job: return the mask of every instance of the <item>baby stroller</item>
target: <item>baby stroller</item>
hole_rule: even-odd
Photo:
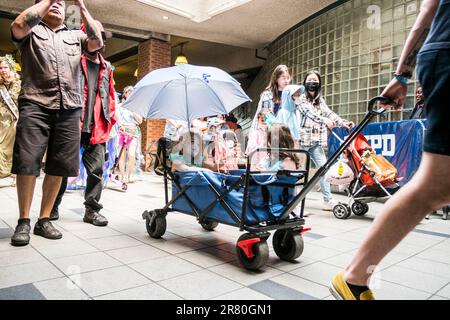
[[[334,216],[339,219],[348,219],[352,212],[358,216],[364,216],[369,210],[368,203],[375,201],[382,198],[391,197],[400,187],[398,183],[400,180],[397,175],[397,169],[387,160],[382,155],[377,155],[369,143],[363,135],[359,134],[356,138],[343,153],[349,161],[351,167],[355,174],[355,178],[350,184],[347,190],[348,200],[347,204],[341,203],[337,204],[333,209]],[[334,136],[342,142],[342,140],[333,132]]]
[[[269,254],[268,239],[271,231],[274,231],[273,248],[279,258],[286,261],[292,261],[301,256],[304,246],[302,235],[311,229],[306,228],[303,216],[306,196],[369,122],[374,117],[383,113],[385,109],[373,110],[374,104],[378,101],[391,102],[385,98],[378,97],[370,101],[369,111],[362,123],[357,127],[324,166],[323,165],[309,181],[310,158],[307,151],[294,149],[275,149],[259,148],[248,156],[245,170],[230,170],[228,174],[202,171],[194,172],[171,172],[167,151],[171,142],[163,138],[159,142],[155,172],[164,176],[165,196],[165,206],[161,209],[152,210],[143,212],[142,217],[145,221],[148,234],[153,238],[159,238],[164,235],[167,226],[166,215],[175,211],[194,216],[206,231],[213,231],[220,223],[238,227],[240,231],[247,231],[237,239],[236,248],[237,257],[244,268],[251,270],[258,270],[266,264]],[[292,152],[304,154],[306,158],[304,170],[269,172],[255,172],[250,169],[251,157],[258,152]],[[172,196],[169,201],[169,180],[172,184]],[[301,208],[298,215],[292,214],[297,207]],[[295,188],[301,189],[296,195]]]

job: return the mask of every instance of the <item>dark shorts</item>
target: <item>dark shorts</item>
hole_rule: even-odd
[[[62,176],[67,177],[74,176],[78,176],[79,166],[80,130],[80,121],[81,109],[65,110],[50,110],[29,102],[21,102],[19,106],[19,117],[13,155],[13,162],[12,173],[20,175],[39,176],[42,162],[46,149],[47,151],[44,173],[54,176]]]
[[[428,121],[424,147],[424,151],[435,154],[450,156],[450,50],[432,50],[422,52],[418,55],[417,62],[417,72],[420,83],[422,87],[425,100],[425,108]]]

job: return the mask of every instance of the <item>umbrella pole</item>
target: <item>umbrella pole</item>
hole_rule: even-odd
[[[220,172],[220,165],[219,161],[220,161],[219,147],[219,143],[217,133],[215,133],[213,138],[214,138],[215,157],[215,161],[217,166],[217,172],[221,173]]]
[[[188,130],[189,144],[191,144],[191,130],[190,126],[191,124],[190,119],[191,121],[190,117],[188,105],[187,88],[187,77],[188,76],[184,75],[185,83],[185,96],[186,112],[188,123]],[[192,152],[193,146],[190,145],[191,154],[190,158],[191,164],[189,165],[194,165],[193,161]],[[194,137],[194,144],[195,142],[195,135]]]

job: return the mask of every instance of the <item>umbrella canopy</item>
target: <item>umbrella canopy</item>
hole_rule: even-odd
[[[202,67],[186,64],[157,70],[150,73],[137,83],[132,94],[122,106],[141,115],[146,119],[169,119],[182,120],[190,122],[197,118],[220,114],[227,114],[240,105],[251,100],[242,89],[239,82],[222,70],[212,67]]]

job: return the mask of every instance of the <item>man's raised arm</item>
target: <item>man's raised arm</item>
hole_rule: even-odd
[[[103,42],[100,28],[95,21],[88,11],[84,3],[84,0],[73,0],[79,6],[83,23],[86,28],[86,33],[88,37],[87,45],[87,49],[90,53],[94,52],[103,48]]]
[[[28,36],[32,28],[36,26],[43,18],[47,14],[51,7],[55,3],[59,0],[43,0],[38,3],[27,9],[20,14],[14,21],[11,26],[11,31],[14,38],[19,41],[23,39]]]

